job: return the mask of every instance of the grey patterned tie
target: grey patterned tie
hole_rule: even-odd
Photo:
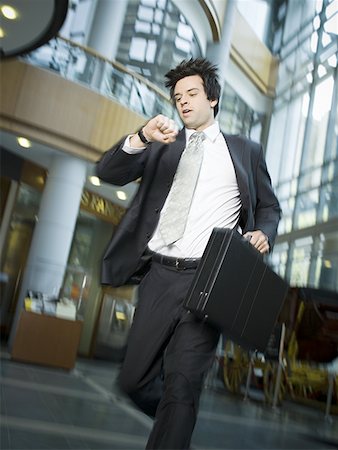
[[[175,242],[183,236],[193,196],[199,175],[203,156],[203,142],[206,135],[202,132],[194,132],[190,138],[187,147],[183,152],[177,169],[166,208],[161,217],[159,227],[162,236],[166,244],[169,245]]]

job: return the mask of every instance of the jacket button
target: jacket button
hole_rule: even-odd
[[[159,213],[160,209],[159,211],[159,208],[156,208],[155,211],[155,213]]]
[[[146,236],[148,238],[152,237],[151,236],[151,233],[147,233]]]

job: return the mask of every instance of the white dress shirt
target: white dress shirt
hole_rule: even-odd
[[[225,139],[220,131],[218,121],[202,131],[205,133],[203,161],[193,198],[185,230],[181,239],[168,246],[163,241],[158,225],[148,245],[151,250],[168,256],[188,258],[197,258],[201,257],[214,227],[227,228],[235,228],[238,222],[241,205],[239,190],[234,168]],[[138,153],[141,149],[134,149],[129,146],[129,136],[125,142],[123,150],[129,153]],[[196,130],[186,129],[186,143]],[[171,193],[170,191],[162,210],[164,211]]]

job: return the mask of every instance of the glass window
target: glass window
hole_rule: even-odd
[[[325,160],[330,162],[338,159],[338,105],[337,98],[338,100],[337,89],[337,85],[334,99],[335,97],[336,109],[332,108],[331,114],[334,114],[334,124],[330,131],[330,133],[328,136],[328,142],[326,147],[326,151]],[[338,173],[337,164],[334,170],[333,164],[329,164],[329,168],[330,166],[332,171],[332,176],[336,175],[336,177]]]
[[[279,175],[279,167],[280,167],[283,155],[283,146],[285,130],[287,115],[287,107],[285,107],[275,112],[271,120],[271,122],[268,139],[266,155],[267,166],[269,167],[270,174],[273,184],[276,185],[280,182]]]
[[[258,114],[254,114],[254,121],[252,124],[250,131],[250,139],[251,139],[256,142],[261,142],[262,136],[263,125],[265,121],[265,116],[262,116]]]
[[[337,17],[336,18],[337,21],[338,19],[338,0],[331,0],[330,3],[327,4],[325,11],[325,15],[327,18],[331,18],[333,16]],[[338,27],[336,27],[336,33],[338,33]]]
[[[288,257],[289,247],[288,243],[286,242],[282,242],[284,243],[276,244],[275,246],[272,254],[270,258],[271,260],[271,264],[273,268],[282,278],[286,278],[286,266]]]
[[[338,217],[338,171],[337,169],[338,165],[338,161],[336,161],[336,176],[332,183],[330,187],[330,194],[328,198],[328,217],[329,219]]]
[[[311,238],[293,240],[293,230],[311,228],[311,236],[318,232],[324,221],[326,230],[337,225],[330,220],[338,218],[338,131],[337,78],[336,74],[338,45],[336,37],[338,33],[338,0],[299,0],[292,2],[285,2],[286,17],[282,43],[279,54],[281,59],[276,97],[270,125],[267,150],[267,162],[283,212],[278,231],[282,239],[284,233],[290,245],[289,258],[286,269],[293,285],[310,285],[338,290],[337,281],[338,232],[332,233],[329,238],[324,234],[316,237],[313,244]],[[274,10],[273,22],[281,26],[282,17],[278,19],[276,7]],[[281,264],[277,260],[276,267]]]
[[[288,5],[288,11],[285,24],[284,31],[284,42],[288,40],[299,28],[300,22],[301,24],[302,8],[302,1],[297,1],[295,2],[290,2]]]
[[[282,216],[278,229],[278,234],[282,234],[290,232],[292,228],[293,214],[294,209],[295,205],[295,197],[292,196],[288,198],[281,198],[277,195],[279,199],[281,210],[282,208]]]
[[[327,184],[322,187],[320,195],[320,203],[317,216],[317,222],[326,222],[330,219],[338,217],[338,178],[336,178],[332,184]]]
[[[316,275],[314,281],[315,287],[334,291],[338,291],[338,231],[333,232],[326,233],[320,235],[321,247],[320,252],[316,255],[317,259],[317,268]]]
[[[97,294],[100,288],[99,282],[100,278],[99,274],[103,252],[111,235],[113,227],[111,223],[100,220],[93,215],[83,211],[80,211],[75,229],[62,289],[62,296],[72,300],[77,304],[77,309],[79,314],[84,317],[94,306],[97,299]],[[94,323],[95,317],[93,316],[88,322]]]
[[[148,42],[146,56],[146,61],[149,62],[154,62],[156,53],[157,45],[155,40],[149,40]]]
[[[25,266],[28,256],[41,198],[41,192],[24,183],[20,183],[9,227],[1,256],[1,272],[8,277],[5,287],[1,286],[1,325],[6,332],[10,330],[10,326],[13,318],[22,280],[23,270]]]
[[[149,23],[137,20],[135,23],[135,31],[137,32],[144,33],[148,33],[148,35],[151,31],[151,24]]]
[[[310,266],[311,258],[311,254],[313,242],[313,238],[310,236],[295,240],[291,254],[291,267],[290,286],[306,286],[308,281],[308,275]]]
[[[285,125],[285,132],[281,150],[283,155],[280,162],[280,168],[279,179],[281,180],[290,179],[290,177],[298,176],[305,129],[306,117],[303,106],[303,97],[299,97],[287,105],[287,115]]]
[[[189,53],[191,49],[191,47],[190,42],[186,41],[186,40],[181,38],[177,36],[175,39],[175,44],[176,48],[187,53]]]
[[[298,188],[300,192],[306,191],[314,187],[318,187],[320,185],[321,181],[322,167],[318,167],[318,168],[301,175],[298,180]]]
[[[192,30],[190,26],[182,22],[178,24],[177,32],[180,37],[189,41],[191,41],[193,38],[193,34]]]
[[[159,24],[161,24],[163,20],[163,11],[162,11],[158,9],[156,9],[155,14],[154,21]]]
[[[325,47],[331,43],[332,41],[331,37],[330,36],[330,35],[325,32],[323,32],[322,35],[322,46]],[[338,25],[337,26],[338,28]]]
[[[306,149],[304,149],[305,157],[303,157],[302,170],[315,166],[321,165],[323,163],[326,137],[329,115],[331,108],[334,83],[333,79],[331,76],[316,85],[311,119],[311,124],[308,143]]]
[[[296,229],[300,229],[308,227],[315,225],[316,221],[317,210],[319,203],[319,189],[315,189],[305,192],[299,195],[296,200],[295,214],[293,228]]]
[[[129,55],[131,59],[136,60],[143,61],[145,58],[147,43],[146,39],[143,38],[133,37],[131,41],[130,49],[129,51]]]
[[[223,87],[223,92],[222,101],[218,118],[222,130],[228,133],[250,135],[250,131],[253,124],[254,116],[254,112],[226,82]]]
[[[117,53],[116,59],[127,67],[141,74],[165,90],[165,73],[182,60],[187,58],[201,56],[201,51],[198,42],[190,25],[173,2],[165,0],[129,0],[123,28]]]
[[[288,41],[291,38],[298,33],[301,28],[309,21],[312,19],[316,11],[316,6],[318,11],[318,5],[316,5],[316,1],[300,0],[288,2],[288,8],[286,21],[285,25],[284,36],[284,42]]]
[[[154,23],[153,25],[152,23],[152,33],[155,35],[159,35],[160,33],[161,28],[160,27],[158,24]]]
[[[138,17],[139,19],[150,23],[153,21],[154,17],[153,13],[153,9],[151,8],[140,5],[138,9]]]
[[[325,24],[324,23],[324,28],[327,33],[338,34],[337,28],[337,12],[334,16],[327,20]]]
[[[152,7],[156,7],[156,0],[143,0],[143,4],[146,6]]]

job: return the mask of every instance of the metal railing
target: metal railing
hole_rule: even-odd
[[[107,97],[112,98],[131,110],[148,118],[161,114],[177,119],[177,114],[168,96],[155,85],[140,75],[129,70],[120,63],[109,60],[89,49],[60,36],[53,39],[47,44],[28,54],[24,59],[33,65],[57,72],[63,77],[71,81],[81,83]]]

